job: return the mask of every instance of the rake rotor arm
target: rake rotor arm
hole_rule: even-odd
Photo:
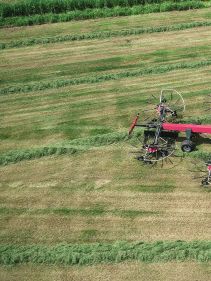
[[[133,121],[130,127],[129,132],[128,134],[131,135],[132,131],[133,133],[134,128],[137,124],[139,117],[139,112],[136,117]]]
[[[130,136],[133,131],[135,127],[140,127],[152,129],[153,128],[157,128],[157,124],[153,123],[137,124],[139,118],[139,114],[138,113],[135,119],[134,119],[130,127],[129,132],[129,134]]]
[[[139,127],[150,128],[155,128],[158,126],[154,124],[138,124],[136,125],[135,126],[135,127]]]

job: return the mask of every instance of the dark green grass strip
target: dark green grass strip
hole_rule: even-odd
[[[138,241],[131,243],[118,241],[114,243],[77,244],[61,244],[53,246],[37,245],[27,245],[23,246],[15,245],[0,245],[0,264],[5,265],[11,265],[28,263],[37,264],[49,264],[72,265],[90,265],[104,263],[116,263],[131,260],[135,260],[145,262],[158,262],[181,261],[188,261],[209,262],[211,259],[211,241],[193,241],[189,242],[183,241],[159,241],[151,243]]]
[[[90,40],[99,39],[104,39],[112,37],[120,37],[133,35],[137,35],[151,33],[168,32],[173,31],[184,30],[199,27],[204,27],[211,26],[210,20],[205,22],[194,22],[186,23],[171,25],[155,27],[143,28],[137,28],[125,30],[112,31],[96,32],[80,34],[67,35],[50,37],[38,38],[32,38],[25,40],[21,40],[13,41],[6,43],[0,43],[0,49],[5,49],[21,47],[34,45],[54,43],[72,41]]]
[[[127,218],[131,218],[131,219],[142,216],[147,216],[160,214],[158,212],[141,210],[106,210],[102,207],[101,206],[97,206],[93,208],[80,209],[68,208],[62,207],[64,208],[55,208],[39,209],[17,208],[10,208],[4,207],[0,208],[0,216],[5,216],[30,215],[48,215],[69,216],[74,216],[78,215],[86,217],[93,216],[97,216],[114,215],[120,217]]]
[[[210,5],[202,1],[183,1],[181,2],[165,2],[160,4],[152,3],[154,4],[149,4],[130,7],[121,7],[117,6],[112,8],[87,9],[83,10],[76,10],[65,13],[57,14],[53,13],[30,15],[32,16],[7,17],[6,18],[2,17],[0,19],[0,26],[23,26],[43,24],[47,23],[66,22],[74,20],[81,20],[101,18],[109,17],[126,16],[144,14],[159,12],[164,12],[176,10],[184,10],[204,8]]]
[[[63,87],[71,85],[87,84],[98,83],[112,80],[116,80],[124,78],[139,77],[147,75],[160,74],[165,73],[176,70],[187,69],[194,69],[209,66],[211,65],[211,60],[206,60],[208,61],[188,62],[157,66],[158,67],[151,67],[143,69],[117,73],[111,73],[100,75],[87,76],[79,78],[63,79],[56,80],[42,81],[25,84],[11,86],[0,89],[0,94],[2,95],[6,94],[21,93],[25,93],[35,91],[39,91],[48,89],[57,88]]]
[[[88,8],[92,9],[95,8],[106,8],[104,7],[112,8],[116,6],[122,7],[129,6],[138,5],[136,4],[143,5],[149,3],[160,3],[166,0],[91,0],[93,1],[87,0],[41,0],[37,1],[31,0],[19,0],[18,2],[0,3],[0,16],[3,17],[20,16],[25,15],[40,14],[44,14],[50,12],[54,13],[58,13],[76,10],[84,10]],[[169,0],[169,2],[174,2],[174,0]],[[183,0],[177,0],[178,3]]]

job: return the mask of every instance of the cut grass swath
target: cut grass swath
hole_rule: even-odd
[[[89,40],[100,39],[104,39],[112,37],[121,37],[133,35],[137,35],[151,33],[156,33],[182,30],[194,28],[198,27],[202,27],[211,26],[210,20],[205,22],[194,22],[179,24],[163,26],[144,28],[137,28],[125,30],[115,31],[94,32],[90,33],[68,35],[50,37],[38,38],[32,38],[25,40],[21,40],[13,41],[6,43],[0,43],[0,49],[5,49],[36,45],[53,43],[73,41]]]
[[[54,155],[63,155],[67,154],[71,155],[80,152],[86,151],[92,147],[96,147],[118,143],[127,140],[128,136],[127,132],[121,132],[119,133],[113,133],[98,135],[92,137],[77,139],[71,141],[67,141],[54,146],[45,147],[30,149],[10,151],[6,153],[0,155],[0,166],[4,166],[10,164],[17,163],[21,161],[28,160],[38,159],[44,157]],[[185,153],[186,157],[198,158],[203,160],[207,160],[211,155],[207,152],[199,151],[195,151],[190,154],[186,154]],[[139,135],[142,132],[138,132]],[[133,137],[136,137],[135,133]]]
[[[17,93],[26,93],[34,91],[39,91],[47,89],[58,88],[67,86],[71,85],[86,84],[98,83],[112,80],[116,80],[124,78],[134,77],[138,77],[148,75],[158,74],[165,73],[176,70],[185,69],[192,69],[204,67],[211,65],[211,60],[205,61],[191,62],[183,63],[179,63],[160,66],[156,67],[152,67],[139,70],[134,70],[125,72],[115,73],[110,73],[101,75],[89,76],[79,78],[65,79],[42,81],[25,84],[11,86],[0,89],[0,95],[10,94]]]
[[[66,142],[57,146],[51,147],[45,147],[30,149],[22,150],[10,151],[4,154],[0,155],[0,165],[4,166],[10,164],[19,162],[25,160],[31,160],[53,155],[75,154],[77,152],[84,151],[94,146],[98,146],[112,144],[117,142],[122,141],[127,138],[127,133],[109,133],[111,134],[97,135],[92,137],[81,139],[76,139],[69,142]]]
[[[181,261],[194,261],[207,262],[211,260],[210,249],[211,251],[211,242],[207,241],[193,241],[189,242],[183,241],[161,241],[150,243],[139,241],[132,243],[118,241],[112,244],[111,243],[81,244],[61,244],[53,246],[35,245],[27,245],[23,246],[15,245],[0,245],[0,264],[5,265],[11,265],[27,263],[42,264],[80,265],[89,265],[103,263],[115,263],[128,260],[135,260],[145,262],[158,262]]]
[[[55,147],[45,147],[41,148],[31,149],[21,150],[11,151],[7,153],[0,155],[0,165],[7,165],[12,163],[16,163],[25,160],[29,160],[36,159],[47,156],[56,155],[71,154],[75,154],[75,153],[80,150],[75,148]]]

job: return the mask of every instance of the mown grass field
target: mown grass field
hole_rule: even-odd
[[[211,117],[204,102],[210,93],[211,87],[211,8],[150,14],[20,27],[5,27],[0,29],[0,43],[6,46],[0,53],[0,221],[0,280],[189,280],[211,280],[210,253],[211,193],[200,186],[200,179],[193,179],[191,157],[184,158],[174,167],[168,165],[162,170],[142,166],[129,155],[129,147],[126,136],[131,121],[138,111],[142,117],[143,107],[147,106],[146,101],[151,95],[159,95],[161,88],[174,88],[182,93],[186,102],[185,120],[200,120],[205,123],[210,123]],[[141,240],[148,244],[149,254],[133,253]],[[211,151],[210,140],[198,144],[198,153]],[[62,245],[74,245],[76,252],[64,258],[65,251]],[[57,245],[62,246],[56,257],[46,251]],[[128,241],[129,246],[116,247],[117,241]],[[83,34],[87,36],[74,40],[64,36],[77,36]],[[95,250],[89,257],[89,249],[92,245]],[[180,241],[186,241],[179,248],[175,246]],[[34,251],[31,247],[36,246],[42,249]],[[106,247],[105,252],[101,253],[100,247]],[[41,257],[36,260],[36,253]]]

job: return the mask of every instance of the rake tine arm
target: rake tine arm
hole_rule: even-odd
[[[139,112],[136,117],[133,121],[130,127],[129,132],[129,136],[130,136],[134,129],[134,128],[137,124],[139,117]]]

